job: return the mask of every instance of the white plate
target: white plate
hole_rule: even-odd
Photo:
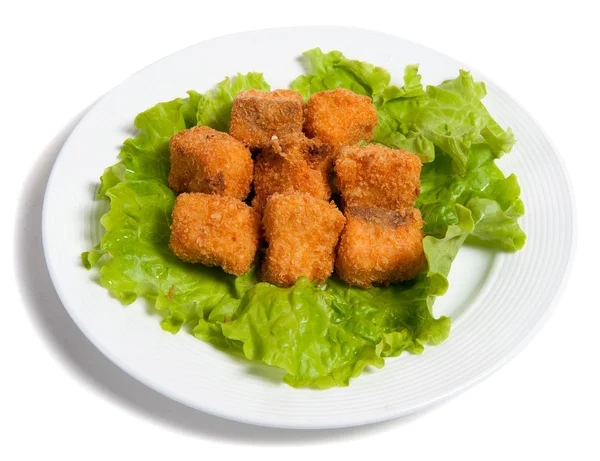
[[[325,51],[337,49],[352,57],[388,68],[396,83],[401,83],[405,64],[420,63],[424,82],[434,84],[456,76],[459,68],[473,69],[428,48],[391,36],[358,29],[334,27],[300,27],[249,32],[210,40],[171,55],[135,74],[100,100],[74,130],[57,159],[47,186],[43,214],[43,242],[49,271],[60,298],[78,326],[102,352],[125,371],[152,388],[184,404],[220,416],[254,424],[291,428],[329,428],[364,424],[398,417],[419,410],[463,390],[492,373],[519,351],[547,317],[569,267],[574,230],[574,217],[570,189],[560,158],[538,126],[518,104],[485,77],[473,70],[474,77],[486,81],[489,93],[484,102],[502,126],[512,126],[518,141],[512,153],[499,162],[505,173],[517,173],[527,214],[520,222],[528,236],[526,247],[513,255],[463,247],[451,271],[449,293],[436,301],[435,314],[450,314],[454,321],[450,338],[440,346],[427,348],[422,356],[407,355],[387,360],[383,369],[365,373],[348,387],[320,391],[290,388],[276,379],[267,379],[264,369],[227,355],[183,332],[175,336],[162,330],[156,317],[147,311],[142,301],[125,308],[94,281],[98,272],[83,270],[79,254],[98,242],[101,234],[98,218],[102,211],[93,199],[99,176],[106,166],[115,162],[121,142],[131,135],[134,115],[159,102],[185,95],[186,89],[205,91],[226,76],[249,71],[261,71],[273,88],[288,86],[292,79],[303,71],[298,58],[304,50],[319,46]]]

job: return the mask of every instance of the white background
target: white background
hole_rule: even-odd
[[[540,459],[553,456],[569,459],[599,459],[597,439],[600,412],[598,265],[598,218],[600,111],[600,70],[597,45],[600,39],[592,2],[375,1],[335,6],[323,0],[298,2],[234,1],[212,3],[169,1],[105,2],[20,2],[0,7],[0,128],[2,135],[2,241],[9,246],[11,263],[2,265],[2,303],[0,419],[3,459],[32,459],[59,455],[63,459],[139,459],[284,457],[288,459],[326,458],[347,459],[383,456],[429,459]],[[40,225],[41,202],[50,167],[70,130],[89,106],[105,92],[145,65],[189,45],[220,35],[259,28],[317,24],[358,26],[395,34],[431,47],[480,69],[522,103],[545,129],[565,160],[574,188],[578,215],[578,249],[570,279],[552,317],[534,340],[514,360],[475,388],[423,413],[387,423],[344,430],[299,432],[257,428],[212,417],[177,404],[136,382],[103,357],[78,331],[57,299],[47,275],[41,250]]]

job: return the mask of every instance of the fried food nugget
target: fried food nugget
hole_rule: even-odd
[[[426,261],[423,248],[423,235],[421,230],[423,222],[419,209],[413,208],[403,213],[379,208],[349,207],[345,211],[346,223],[337,252],[336,272],[344,281],[350,285],[368,288],[374,285],[383,285],[412,279],[424,268]]]
[[[310,138],[317,138],[335,148],[356,143],[362,140],[369,141],[373,139],[374,131],[377,125],[378,119],[377,113],[369,97],[357,94],[345,89],[337,89],[314,93],[308,100],[304,128],[306,135]]]
[[[335,257],[335,250],[340,234],[344,228],[345,218],[334,204],[319,199],[305,193],[297,193],[290,195],[274,194],[268,199],[262,222],[268,246],[261,269],[261,279],[279,286],[292,286],[300,276],[304,276],[313,281],[323,282],[332,274]]]
[[[205,126],[198,126],[178,133],[170,138],[171,170],[169,176],[169,185],[176,193],[189,192],[197,192],[234,197],[243,201],[249,193],[252,181],[253,169],[253,163],[250,151],[241,143],[229,135]]]
[[[304,102],[302,96],[297,92],[290,90],[277,90],[270,92],[252,89],[238,92],[233,102],[229,133],[240,141],[253,151],[259,151],[274,136],[281,137],[288,134],[301,133],[304,119]]]
[[[274,137],[271,141],[256,158],[254,173],[254,186],[255,196],[251,204],[261,213],[265,206],[268,197],[276,193],[306,192],[317,198],[328,201],[331,194],[329,179],[332,167],[331,150],[328,146],[316,140],[307,139],[302,132],[278,138]]]
[[[363,147],[357,145],[345,147],[341,149],[335,159],[335,185],[341,191],[343,207],[378,207],[393,210],[401,210],[405,208],[412,208],[420,191],[420,182],[421,162],[417,156],[405,150],[398,150],[375,144],[370,144]]]
[[[254,259],[259,243],[260,225],[260,218],[254,209],[233,197],[194,193],[183,193],[177,197],[172,214],[170,247],[175,255],[186,262],[199,263],[209,266],[221,266],[225,272],[239,276],[247,272]]]

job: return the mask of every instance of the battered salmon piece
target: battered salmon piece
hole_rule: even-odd
[[[198,126],[178,133],[171,137],[170,144],[171,166],[169,177],[169,185],[176,193],[189,192],[196,192],[234,197],[243,201],[249,193],[253,175],[253,163],[250,151],[241,143],[229,135],[205,126]]]
[[[235,138],[243,143],[253,151],[259,151],[274,136],[281,137],[290,134],[302,132],[304,118],[304,102],[302,96],[297,92],[290,90],[276,90],[271,92],[252,89],[246,91],[242,91],[237,94],[233,101],[229,132]]]
[[[341,193],[343,207],[378,207],[393,210],[400,210],[413,207],[420,190],[420,182],[421,162],[416,155],[404,150],[398,150],[375,144],[370,144],[363,147],[357,145],[345,147],[341,149],[335,159],[335,184]]]
[[[350,285],[368,288],[374,285],[386,285],[412,279],[425,267],[426,261],[423,248],[423,235],[421,230],[423,221],[419,210],[415,208],[402,212],[393,211],[379,208],[349,207],[345,211],[346,223],[337,252],[336,271],[340,278]]]
[[[326,145],[316,140],[307,139],[301,132],[279,138],[273,138],[256,158],[254,172],[254,186],[255,196],[251,204],[262,213],[268,197],[276,193],[287,194],[295,192],[305,192],[323,200],[328,201],[331,195],[331,189],[329,181],[332,166],[331,149]]]
[[[346,89],[337,89],[314,93],[309,99],[307,105],[304,131],[309,138],[317,138],[337,149],[342,146],[354,144],[362,140],[371,141],[378,121],[377,111],[368,96],[359,95]]]
[[[172,214],[170,247],[175,255],[186,262],[199,263],[209,266],[221,266],[225,272],[239,276],[247,272],[253,261],[259,244],[260,218],[256,211],[244,203],[232,197],[195,193],[183,193],[177,197]]]
[[[344,228],[345,218],[335,205],[305,193],[296,193],[291,195],[274,194],[268,199],[262,220],[265,238],[268,245],[260,273],[261,279],[279,286],[291,286],[302,276],[322,284],[333,272],[335,256],[335,250],[340,234]]]

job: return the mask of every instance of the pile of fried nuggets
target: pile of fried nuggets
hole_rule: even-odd
[[[344,89],[314,93],[305,105],[300,93],[289,90],[264,91],[252,90],[240,92],[233,101],[229,135],[201,125],[173,135],[170,142],[171,162],[169,185],[178,194],[173,211],[170,248],[183,261],[221,267],[224,271],[238,276],[248,272],[263,237],[267,245],[260,269],[261,279],[279,286],[292,286],[301,275],[319,283],[324,283],[334,270],[347,284],[366,288],[414,278],[425,266],[421,213],[413,206],[419,193],[421,164],[417,156],[404,150],[396,150],[375,144],[359,145],[359,141],[371,141],[377,124],[377,114],[369,98]],[[341,194],[340,206],[344,213],[331,201],[333,169],[335,173],[334,185]],[[254,184],[254,196],[249,207],[245,202]]]

